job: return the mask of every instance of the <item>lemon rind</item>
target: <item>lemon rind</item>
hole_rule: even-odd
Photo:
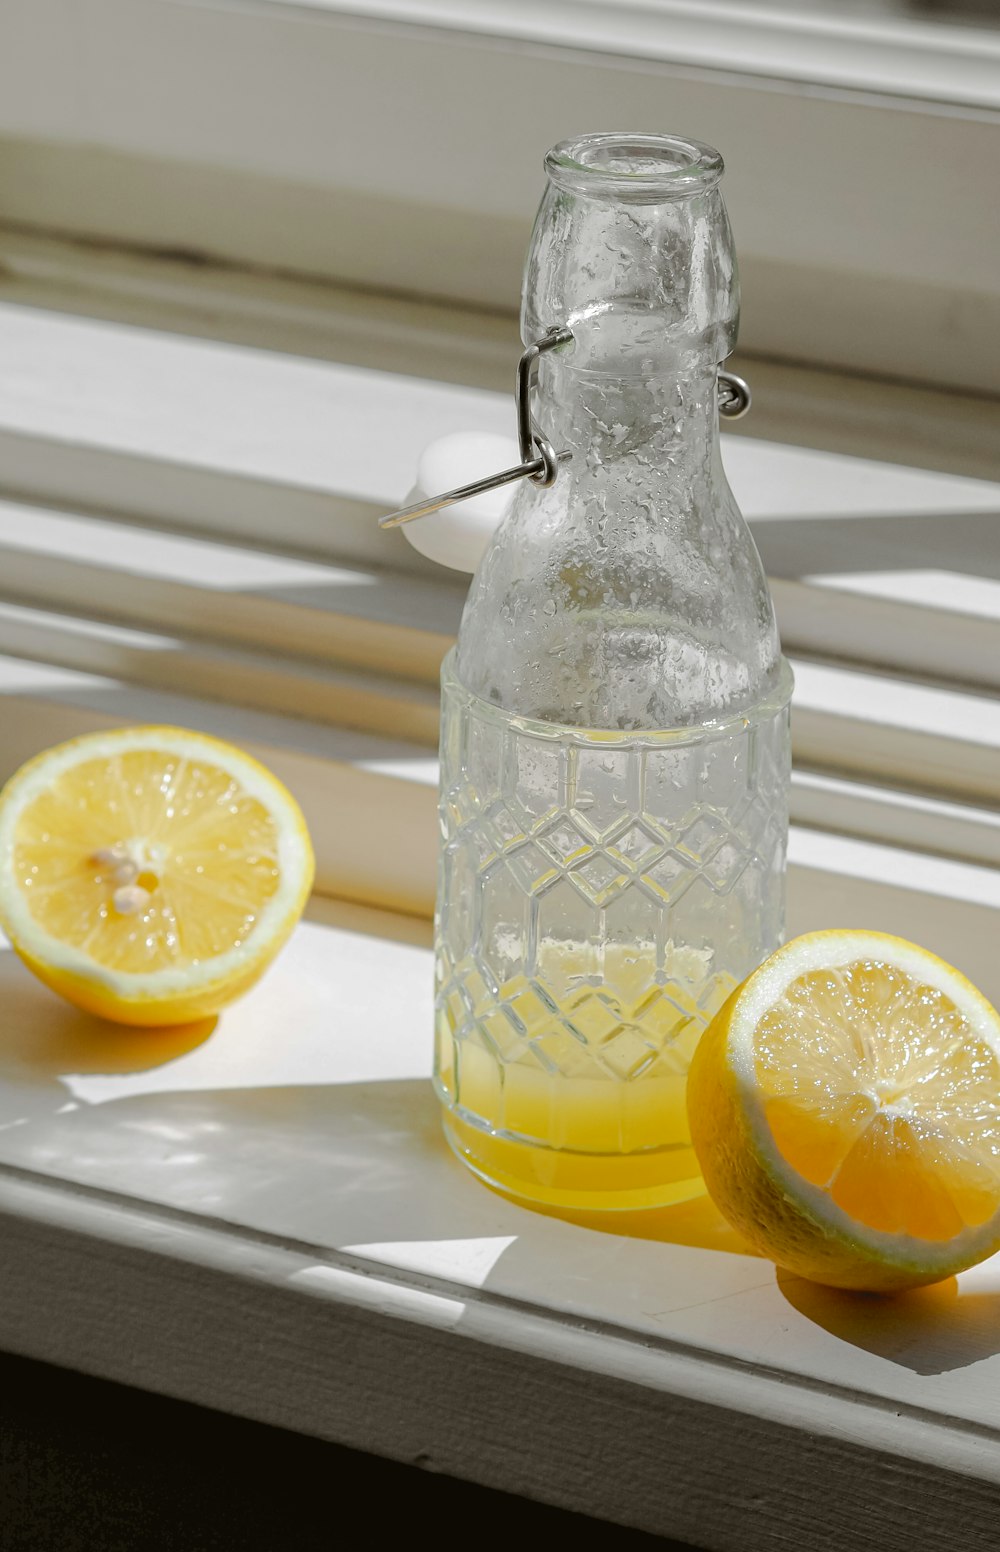
[[[850,1216],[821,1188],[804,1179],[780,1154],[769,1126],[754,1072],[753,1036],[762,1017],[795,979],[811,970],[839,968],[862,959],[883,959],[943,990],[996,1053],[1000,1056],[1000,1015],[968,979],[943,960],[915,944],[881,932],[836,930],[804,935],[777,951],[733,996],[726,1042],[726,1062],[761,1167],[774,1185],[809,1219],[818,1233],[842,1251],[902,1269],[946,1275],[961,1265],[971,1265],[995,1248],[1000,1234],[1000,1210],[984,1223],[941,1243],[872,1229]]]
[[[227,742],[192,730],[160,725],[87,734],[40,753],[19,769],[0,794],[0,923],[16,947],[55,970],[97,984],[126,1000],[144,1001],[194,991],[233,979],[268,952],[271,943],[302,910],[312,881],[313,859],[306,823],[298,805],[280,781],[259,762]],[[166,749],[181,756],[199,757],[234,776],[246,792],[276,816],[278,833],[279,887],[261,911],[253,930],[241,945],[204,961],[143,973],[115,971],[39,927],[15,878],[12,865],[17,823],[25,808],[56,778],[85,761],[143,749]]]

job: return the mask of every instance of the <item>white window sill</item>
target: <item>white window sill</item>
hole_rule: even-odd
[[[7,1350],[275,1424],[709,1547],[813,1545],[814,1527],[835,1516],[839,1547],[862,1546],[881,1496],[907,1483],[906,1545],[929,1545],[960,1517],[970,1547],[999,1472],[1000,1350],[994,1313],[1000,1294],[1000,1257],[941,1287],[888,1304],[819,1290],[746,1253],[704,1200],[645,1224],[643,1237],[623,1237],[525,1212],[479,1186],[450,1158],[440,1134],[429,1077],[431,960],[426,923],[328,902],[301,928],[266,980],[202,1039],[109,1031],[74,1013],[36,984],[7,949],[0,956],[6,1023],[0,1090],[0,1204],[6,1244],[7,1290],[0,1308],[0,1345]],[[843,875],[791,869],[792,930],[841,919],[914,931],[933,920],[938,948],[962,945],[963,962],[996,997],[995,913],[985,908]],[[912,1540],[917,1516],[928,1540]]]
[[[476,1186],[445,1154],[428,1081],[437,660],[456,625],[462,592],[373,525],[378,511],[403,497],[421,440],[463,424],[510,425],[510,401],[491,392],[514,357],[487,319],[338,293],[309,294],[213,274],[179,283],[176,269],[16,242],[0,322],[8,348],[0,394],[0,440],[7,492],[0,503],[2,775],[59,738],[118,721],[170,721],[209,728],[257,752],[300,797],[317,845],[319,901],[268,979],[200,1042],[112,1033],[75,1018],[0,950],[0,1195],[10,1283],[0,1309],[1,1347],[718,1548],[815,1545],[814,1520],[831,1520],[852,1550],[903,1488],[929,1539],[945,1546],[960,1515],[971,1547],[995,1480],[1000,1413],[995,1315],[1000,1262],[885,1310],[779,1279],[696,1204],[649,1238],[626,1238],[527,1214]],[[787,643],[802,655],[797,700],[789,927],[869,926],[927,942],[998,999],[997,659],[1000,622],[989,546],[998,491],[988,403],[842,382],[803,410],[797,375],[762,364],[772,389],[769,442],[734,441],[727,456],[771,563]],[[861,511],[850,573],[842,576],[829,534]],[[828,432],[827,453],[797,451],[775,422]],[[885,1547],[913,1545],[913,1525],[878,1520]],[[873,460],[845,458],[837,440],[848,420]],[[958,569],[948,598],[926,572]],[[935,473],[898,470],[912,448]],[[444,354],[451,386],[423,380]]]

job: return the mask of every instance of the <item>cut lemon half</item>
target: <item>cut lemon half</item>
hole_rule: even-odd
[[[88,1011],[131,1025],[179,1024],[213,1014],[252,985],[274,958],[301,914],[312,884],[314,862],[305,820],[290,793],[265,767],[224,741],[179,728],[150,726],[86,735],[43,752],[21,767],[0,794],[0,921],[18,955],[48,986]]]
[[[933,1282],[974,1264],[1000,1248],[1000,1016],[964,976],[924,949],[886,934],[829,930],[800,937],[777,952],[735,991],[701,1039],[688,1076],[688,1107],[692,1139],[709,1192],[726,1218],[753,1246],[788,1270],[839,1287],[887,1291]]]

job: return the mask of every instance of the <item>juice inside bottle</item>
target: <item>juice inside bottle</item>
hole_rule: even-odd
[[[685,1106],[686,1072],[704,1023],[732,988],[724,975],[710,985],[701,1005],[658,982],[653,946],[618,947],[610,956],[601,985],[590,985],[586,961],[559,944],[542,953],[540,977],[520,976],[503,986],[497,999],[484,985],[476,1014],[479,1030],[459,1040],[447,1005],[440,1010],[438,1084],[447,1105],[445,1129],[452,1146],[471,1168],[502,1190],[553,1206],[598,1210],[660,1206],[698,1194],[703,1188],[691,1146]],[[478,983],[476,967],[466,966],[466,985]],[[570,988],[556,1001],[554,986]]]
[[[436,951],[436,1082],[449,1143],[479,1177],[530,1202],[578,1209],[644,1209],[682,1200],[702,1190],[688,1136],[685,1074],[698,1038],[727,995],[782,939],[789,760],[788,711],[791,683],[760,558],[724,475],[719,446],[719,365],[734,347],[740,298],[731,235],[719,188],[723,162],[712,148],[670,136],[590,135],[552,149],[526,267],[521,332],[529,351],[539,344],[536,419],[556,457],[551,480],[522,481],[472,580],[457,644],[442,668],[440,843]]]

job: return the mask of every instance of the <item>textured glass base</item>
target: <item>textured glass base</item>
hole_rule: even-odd
[[[787,705],[791,677],[785,673],[770,699],[727,723],[631,735],[539,723],[513,717],[473,696],[456,681],[450,657],[443,666],[440,868],[436,941],[436,1081],[450,1143],[468,1166],[496,1188],[538,1205],[599,1211],[661,1207],[690,1198],[702,1189],[690,1145],[686,1101],[687,1069],[704,1029],[732,991],[781,941],[789,752]]]
[[[604,1153],[579,1153],[543,1146],[485,1131],[446,1109],[443,1114],[444,1133],[454,1153],[480,1180],[500,1192],[531,1205],[586,1212],[637,1211],[666,1207],[700,1196],[706,1190],[690,1146],[656,1148],[638,1154]]]

